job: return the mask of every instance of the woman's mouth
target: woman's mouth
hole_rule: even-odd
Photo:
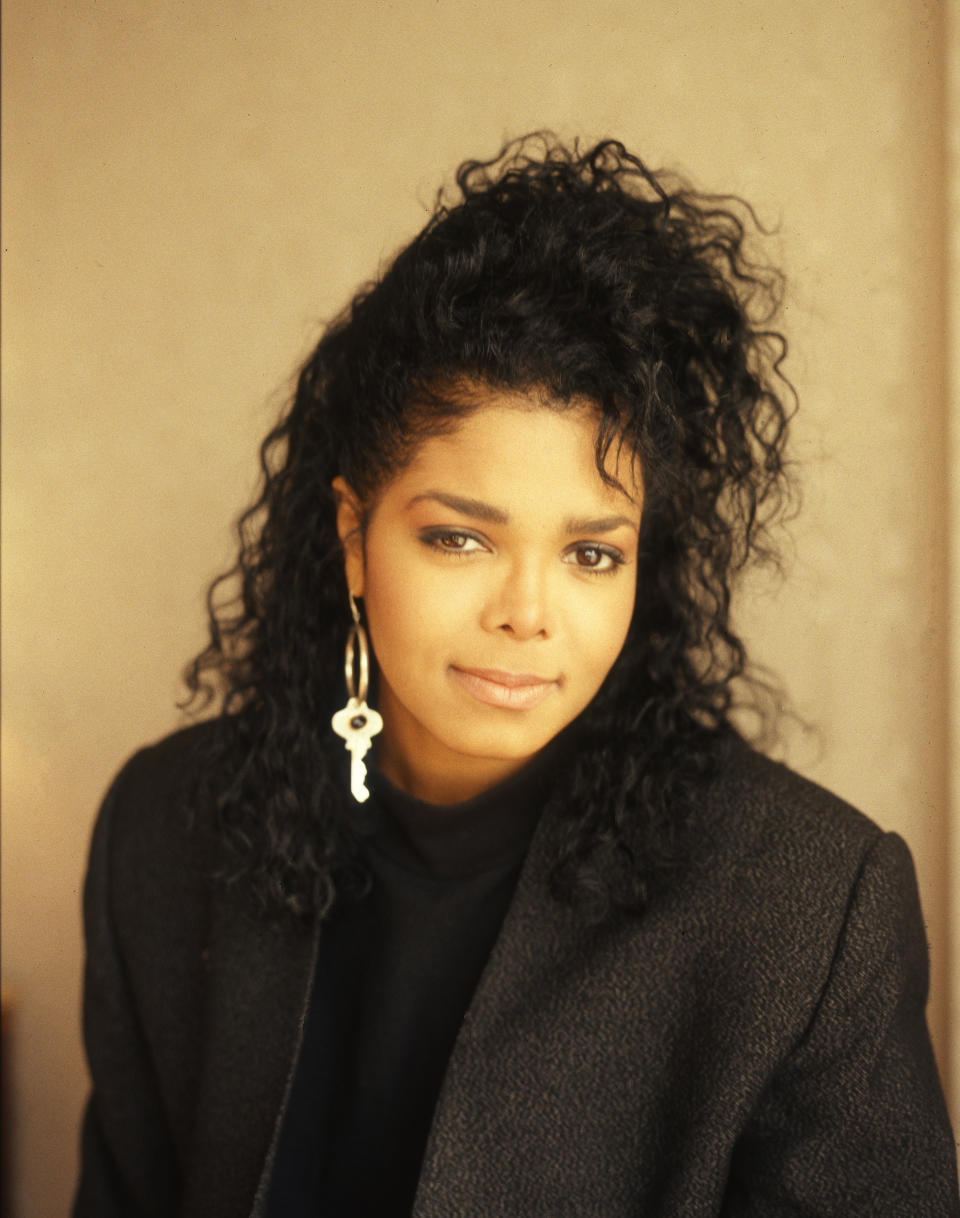
[[[515,710],[528,710],[538,706],[558,683],[555,679],[546,678],[538,675],[512,673],[493,670],[474,670],[451,666],[449,670],[455,680],[480,702],[497,707]]]

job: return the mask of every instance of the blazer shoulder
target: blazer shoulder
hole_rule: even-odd
[[[150,812],[161,815],[190,800],[192,790],[200,776],[217,738],[218,724],[215,719],[189,725],[138,749],[125,761],[111,782],[103,802],[117,828],[131,817],[141,820]]]
[[[199,797],[198,782],[216,735],[216,721],[203,721],[180,730],[136,751],[119,770],[103,799],[93,830],[88,869],[88,885],[111,876],[115,894],[138,905],[170,887],[183,893],[185,887],[204,884],[216,838],[211,812]]]
[[[194,723],[172,732],[135,750],[121,766],[111,785],[110,794],[116,789],[124,792],[151,789],[171,793],[185,778],[196,774],[213,745],[220,729],[220,720],[212,719]]]
[[[862,859],[885,833],[866,815],[829,790],[755,750],[740,738],[735,738],[723,751],[710,796],[711,817],[719,834],[737,853],[771,852],[793,866],[816,859],[845,856]]]

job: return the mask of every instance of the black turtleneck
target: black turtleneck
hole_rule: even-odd
[[[372,830],[366,845],[374,885],[365,900],[340,907],[322,927],[313,992],[274,1169],[268,1211],[270,1218],[304,1218],[327,1214],[386,1218],[410,1214],[435,1103],[457,1032],[505,914],[529,839],[545,800],[548,767],[542,759],[509,780],[472,800],[449,806],[427,804],[400,791],[379,773],[372,776]]]

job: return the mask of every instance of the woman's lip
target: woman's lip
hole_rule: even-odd
[[[486,704],[509,709],[525,710],[535,708],[546,698],[556,684],[555,680],[532,674],[509,673],[495,670],[473,670],[451,666],[450,671],[457,682],[478,700]]]
[[[484,680],[511,688],[552,684],[553,679],[534,674],[520,674],[494,670],[467,669],[454,666],[454,670],[478,677]]]

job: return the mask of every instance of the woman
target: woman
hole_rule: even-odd
[[[774,557],[768,528],[789,495],[783,460],[790,390],[777,371],[785,344],[771,328],[780,281],[745,255],[746,208],[651,173],[615,140],[580,153],[541,136],[460,168],[455,199],[441,199],[426,228],[329,328],[301,373],[293,405],[262,447],[263,493],[241,522],[236,598],[210,594],[211,641],[187,675],[193,696],[220,694],[223,714],[138,753],[113,784],[95,831],[87,889],[86,1033],[92,1077],[78,1215],[597,1215],[958,1214],[953,1145],[925,1025],[926,948],[909,854],[902,842],[822,790],[752,752],[730,722],[735,701],[751,689],[729,606],[735,577],[749,561]]]

